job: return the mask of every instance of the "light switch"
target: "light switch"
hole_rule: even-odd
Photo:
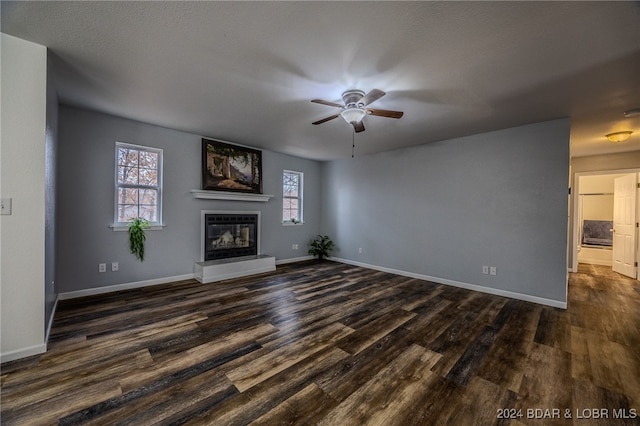
[[[0,200],[0,214],[3,215],[11,215],[12,205],[12,198],[3,198],[1,199]]]

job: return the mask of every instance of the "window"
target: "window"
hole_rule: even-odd
[[[299,172],[285,170],[283,173],[283,222],[288,223],[299,223],[303,221],[302,210],[302,197],[303,173]]]
[[[117,142],[116,147],[116,161],[115,192],[116,200],[114,224],[125,224],[137,218],[143,218],[156,225],[161,224],[162,174],[162,150]]]

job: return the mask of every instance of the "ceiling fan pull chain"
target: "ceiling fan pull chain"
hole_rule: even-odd
[[[355,129],[353,129],[352,132],[352,158],[354,158],[355,146]]]

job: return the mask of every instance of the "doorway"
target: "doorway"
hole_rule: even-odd
[[[640,251],[637,224],[639,220],[640,204],[640,190],[636,183],[640,181],[639,169],[580,173],[576,173],[574,182],[573,201],[574,208],[572,222],[573,227],[572,262],[572,270],[577,271],[578,263],[607,266],[618,272],[636,279],[639,275],[637,266],[640,256]],[[622,186],[627,193],[623,194]]]

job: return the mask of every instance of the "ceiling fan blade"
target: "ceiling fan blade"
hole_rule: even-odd
[[[366,106],[372,103],[380,98],[386,94],[386,93],[378,89],[372,89],[371,91],[361,98],[358,102],[358,104],[363,104],[361,105]]]
[[[362,132],[366,130],[362,121],[358,121],[360,122],[353,122],[351,123],[353,126],[356,133]]]
[[[337,114],[330,116],[320,120],[312,123],[314,125],[318,125],[323,123],[334,119],[340,116],[340,114]]]
[[[311,102],[312,102],[325,105],[334,107],[343,108],[343,105],[333,102],[327,101],[320,99],[312,99]]]
[[[369,108],[366,110],[369,115],[379,116],[398,119],[402,117],[403,116],[403,112],[399,111],[385,110],[381,109],[373,109]]]

